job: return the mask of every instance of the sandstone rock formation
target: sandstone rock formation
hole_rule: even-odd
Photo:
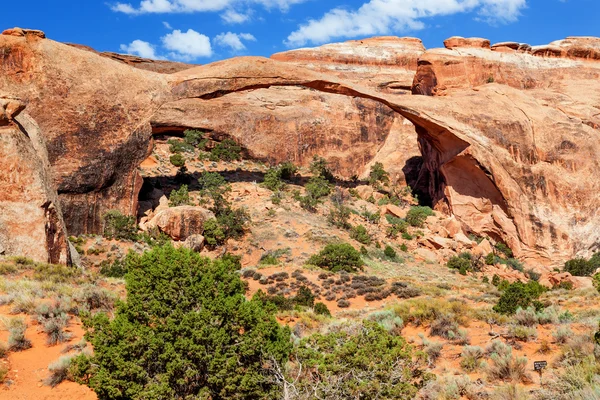
[[[48,144],[48,152],[67,225],[75,233],[98,231],[101,214],[112,207],[134,215],[140,183],[136,169],[147,153],[153,129],[155,133],[180,132],[190,126],[209,130],[216,138],[234,137],[251,155],[276,162],[290,157],[301,163],[314,153],[327,155],[344,175],[366,172],[368,163],[380,158],[404,173],[412,164],[419,175],[410,183],[441,212],[454,216],[464,230],[507,242],[520,260],[543,269],[576,255],[587,256],[600,246],[598,180],[586,178],[595,176],[600,149],[597,139],[600,122],[600,64],[597,60],[598,38],[569,38],[551,45],[556,51],[509,43],[489,48],[486,41],[453,39],[446,44],[451,49],[435,49],[419,53],[417,41],[409,52],[405,39],[378,39],[341,45],[308,50],[273,56],[280,61],[254,57],[243,57],[184,70],[170,75],[143,71],[87,51],[53,42],[36,35],[12,36],[0,36],[0,89],[23,98],[29,112],[37,121]],[[369,80],[355,64],[368,63],[367,75],[384,76],[373,65],[379,41],[386,51],[394,47],[400,55],[381,57],[381,71],[397,71],[399,87],[380,85],[389,78]],[[398,153],[397,146],[413,140],[411,124],[415,126],[422,160],[413,160],[411,144]],[[399,70],[412,71],[413,80]],[[411,62],[418,58],[415,74]],[[389,66],[395,62],[402,68]]]
[[[184,241],[191,236],[196,234],[201,235],[204,231],[204,222],[215,217],[213,213],[201,207],[187,206],[173,207],[167,208],[157,213],[151,220],[146,223],[146,228],[151,229],[156,227],[162,232],[170,236],[173,240]]]
[[[38,126],[32,118],[24,111],[24,105],[17,99],[0,97],[0,179],[0,247],[4,256],[25,256],[39,262],[71,264],[70,250],[65,227],[46,152],[46,144]]]

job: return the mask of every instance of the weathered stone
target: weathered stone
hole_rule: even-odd
[[[193,251],[197,252],[201,252],[204,248],[205,240],[204,236],[203,236],[199,234],[195,234],[188,236],[184,243],[183,242],[183,247],[190,249]]]
[[[180,206],[166,209],[156,213],[152,219],[145,224],[148,229],[156,227],[162,232],[168,235],[174,240],[185,240],[190,236],[196,234],[202,234],[204,230],[204,223],[209,219],[216,218],[212,212],[201,207],[187,206]]]

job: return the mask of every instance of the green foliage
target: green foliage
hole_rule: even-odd
[[[330,224],[337,227],[341,229],[350,229],[351,226],[349,222],[348,222],[351,212],[350,208],[342,204],[338,204],[331,208],[327,219]]]
[[[302,306],[309,307],[313,307],[315,303],[315,295],[312,293],[311,289],[305,286],[301,286],[298,290],[296,295],[293,300],[295,304]]]
[[[493,265],[495,264],[495,260],[496,258],[493,252],[488,254],[487,254],[484,261],[486,265]]]
[[[247,301],[244,295],[246,287],[236,272],[237,264],[228,259],[212,261],[188,250],[166,246],[155,248],[141,256],[133,255],[131,268],[126,276],[127,301],[118,304],[113,321],[101,313],[85,318],[86,336],[95,350],[88,362],[77,360],[76,378],[86,383],[103,399],[229,398],[246,399],[274,398],[279,396],[277,387],[269,377],[265,365],[267,361],[285,362],[291,349],[289,329],[280,327],[273,316],[274,309],[257,299]]]
[[[331,313],[327,306],[323,303],[319,302],[314,304],[313,309],[314,313],[318,315],[323,315],[329,317],[331,316]]]
[[[459,271],[462,275],[466,275],[467,272],[474,271],[478,271],[481,266],[481,259],[468,252],[464,252],[459,254],[459,256],[454,256],[449,259],[447,263],[447,267],[451,269],[455,269]]]
[[[377,162],[371,167],[370,171],[368,181],[370,185],[378,189],[380,185],[389,183],[389,174],[383,169],[383,163]]]
[[[171,191],[169,198],[169,206],[174,207],[186,205],[190,205],[190,199],[187,185],[182,185],[179,189]]]
[[[359,225],[354,227],[353,227],[350,233],[350,237],[355,240],[362,244],[368,245],[371,244],[372,240],[371,236],[363,225]]]
[[[600,292],[600,273],[598,273],[594,275],[592,279],[593,286],[595,287],[598,292]]]
[[[343,243],[341,244],[329,244],[319,253],[310,257],[307,263],[335,272],[345,271],[348,272],[355,272],[362,268],[364,264],[358,251],[349,244]]]
[[[408,248],[406,244],[402,243],[400,246],[400,250],[404,252],[407,252],[408,250]]]
[[[268,189],[274,191],[280,191],[285,188],[285,184],[284,180],[291,180],[294,176],[298,169],[293,163],[289,162],[285,162],[276,167],[270,168],[265,175],[263,185]]]
[[[314,155],[312,161],[310,165],[310,172],[317,176],[322,178],[330,182],[334,182],[334,177],[330,169],[327,161],[323,158],[318,156],[319,155]]]
[[[540,304],[536,301],[547,289],[535,281],[530,281],[526,284],[516,282],[508,285],[503,291],[502,295],[493,309],[495,311],[502,314],[514,314],[519,307],[525,309],[532,305],[540,309]]]
[[[588,260],[581,258],[573,259],[566,262],[563,270],[570,273],[574,276],[591,276],[600,266],[600,253],[596,253]]]
[[[212,248],[221,245],[225,243],[226,239],[225,235],[220,225],[216,219],[210,219],[205,222],[203,235],[205,239],[207,247]]]
[[[332,190],[331,186],[328,181],[324,178],[320,176],[315,176],[310,178],[305,187],[306,192],[306,196],[298,196],[297,198],[300,202],[301,207],[310,211],[315,211],[317,204],[319,204],[321,198],[328,196]]]
[[[339,328],[327,334],[315,334],[302,340],[295,350],[290,376],[298,376],[297,388],[309,398],[326,398],[347,399],[351,398],[372,399],[413,399],[417,392],[417,383],[415,378],[423,375],[414,361],[413,349],[401,337],[389,332],[376,322],[364,321],[361,325],[351,329]]]
[[[425,221],[428,216],[433,216],[434,214],[433,210],[429,207],[425,206],[414,206],[407,212],[406,220],[410,226],[422,228],[424,225]]]
[[[120,278],[124,277],[127,271],[125,261],[117,259],[111,263],[107,260],[105,260],[101,263],[100,274],[107,277]]]
[[[204,133],[200,131],[196,130],[185,130],[184,133],[184,142],[189,145],[202,150],[205,148],[207,141],[204,137]]]
[[[175,139],[170,139],[166,142],[171,146],[169,148],[170,152],[175,154],[185,152],[190,152],[190,153],[194,151],[194,147],[190,145],[183,141]]]
[[[241,159],[241,147],[234,141],[230,139],[226,139],[216,145],[212,150],[209,159],[212,161],[232,161]]]
[[[495,245],[495,249],[506,256],[507,258],[511,258],[513,255],[512,251],[505,243],[501,242],[497,242]]]
[[[401,236],[403,239],[408,240],[412,240],[413,238],[413,237],[410,233],[406,232],[403,232]]]
[[[396,259],[397,255],[396,251],[390,246],[388,245],[387,244],[384,250],[384,255],[389,258],[392,259]]]
[[[405,220],[391,215],[387,214],[386,219],[390,226],[388,226],[386,232],[387,236],[394,239],[398,237],[398,235],[402,233],[406,233],[409,225]]]
[[[186,162],[185,158],[180,154],[175,154],[171,156],[170,157],[170,161],[173,166],[180,168],[185,166]]]
[[[491,282],[492,284],[493,285],[497,287],[498,286],[499,286],[501,280],[499,276],[496,274],[494,274]]]
[[[103,236],[109,239],[128,240],[137,240],[137,229],[135,217],[131,216],[126,216],[122,214],[117,210],[111,210],[106,213],[103,218],[104,220]]]
[[[374,224],[378,224],[381,218],[380,213],[379,211],[374,212],[370,212],[365,208],[367,207],[363,207],[361,214],[365,219],[368,223]]]

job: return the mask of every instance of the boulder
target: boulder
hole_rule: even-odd
[[[385,210],[383,214],[383,215],[388,214],[389,214],[398,218],[405,218],[407,214],[408,210],[404,209],[392,204],[389,204],[385,206]]]
[[[493,252],[493,248],[491,244],[488,240],[489,239],[483,239],[482,241],[473,248],[473,253],[476,254],[484,256],[484,257]]]
[[[184,247],[196,252],[200,252],[204,249],[205,240],[204,236],[203,236],[199,234],[194,234],[189,236],[188,236],[184,243],[183,242],[183,247]]]
[[[585,277],[577,277],[573,276],[568,272],[552,272],[548,273],[544,273],[540,278],[539,283],[547,287],[551,288],[556,287],[563,283],[567,283],[571,284],[574,289],[589,288],[593,287],[591,278]]]
[[[452,217],[440,221],[441,225],[448,233],[451,236],[457,235],[458,233],[462,233],[462,228],[460,223],[456,218]]]
[[[462,48],[477,48],[490,49],[490,42],[488,39],[478,38],[465,38],[456,36],[447,39],[444,41],[444,45],[447,49]]]
[[[215,217],[212,212],[201,207],[189,206],[180,206],[166,209],[156,213],[152,219],[146,223],[146,228],[149,229],[156,227],[162,232],[170,236],[173,240],[180,241],[185,240],[190,236],[196,234],[202,234],[204,230],[204,222]]]
[[[28,29],[24,29],[16,27],[14,28],[8,29],[2,32],[2,35],[13,36],[23,37],[26,36],[32,36],[37,37],[42,39],[46,38],[45,34],[44,32],[40,30]]]

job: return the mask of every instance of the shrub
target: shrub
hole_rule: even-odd
[[[384,255],[389,258],[392,259],[396,259],[397,255],[396,251],[390,246],[388,245],[387,244],[384,250]]]
[[[406,233],[409,225],[404,219],[399,218],[392,216],[388,214],[386,217],[387,221],[390,225],[386,231],[387,236],[391,238],[395,238],[401,233]]]
[[[309,264],[315,265],[333,272],[338,272],[342,271],[351,272],[355,272],[362,268],[364,264],[358,251],[349,244],[344,243],[342,244],[329,244],[319,253],[312,256],[308,261]]]
[[[212,248],[224,244],[226,238],[224,233],[216,219],[210,219],[205,222],[203,235],[205,239],[207,247]]]
[[[340,204],[335,206],[331,208],[327,219],[330,224],[337,227],[341,229],[350,229],[351,226],[349,222],[348,222],[351,212],[350,208]]]
[[[8,343],[8,349],[11,351],[19,351],[26,350],[32,347],[31,341],[25,337],[25,333],[27,328],[27,324],[23,318],[13,318],[8,321],[7,327],[9,332]]]
[[[452,318],[448,315],[441,315],[432,322],[430,329],[430,335],[435,336],[439,336],[447,339],[451,339],[454,334],[458,332],[459,328],[458,323]]]
[[[491,360],[492,362],[488,367],[487,371],[490,378],[498,380],[510,380],[518,382],[522,382],[528,380],[528,376],[526,372],[527,358],[523,357],[512,357],[512,348],[509,347],[509,351],[502,354],[496,353],[491,354]]]
[[[563,344],[568,343],[566,342],[570,339],[569,338],[573,337],[573,333],[570,328],[566,327],[560,327],[552,333],[553,338],[556,343]]]
[[[331,192],[332,189],[328,181],[322,177],[319,176],[315,177],[311,177],[307,183],[305,187],[307,194],[316,199],[319,199],[328,196]]]
[[[428,362],[430,365],[435,363],[441,355],[442,350],[444,345],[442,342],[438,342],[426,341],[424,344],[423,351],[427,356]]]
[[[125,263],[121,260],[117,259],[111,263],[107,260],[105,260],[101,263],[100,274],[107,277],[120,278],[124,277],[126,270]]]
[[[405,218],[409,225],[416,227],[422,228],[427,217],[434,215],[433,211],[430,207],[424,206],[413,206],[408,212],[406,218]]]
[[[564,271],[571,273],[571,275],[576,276],[589,276],[594,273],[598,266],[588,260],[581,258],[576,258],[578,259],[573,259],[566,262],[564,267]]]
[[[495,257],[494,253],[490,253],[486,255],[485,260],[485,264],[488,265],[494,265],[496,257]]]
[[[171,191],[169,198],[169,206],[174,207],[186,205],[190,205],[190,199],[187,185],[181,185],[179,189]]]
[[[211,161],[232,161],[241,159],[241,147],[234,141],[230,139],[226,139],[216,145],[211,151],[210,158]]]
[[[531,281],[526,284],[519,282],[509,284],[503,292],[498,302],[493,308],[494,311],[503,314],[514,314],[518,308],[528,308],[530,305],[539,306],[535,301],[546,289],[537,282]]]
[[[420,379],[413,379],[424,375],[418,363],[413,362],[413,351],[403,338],[387,331],[383,327],[372,321],[364,321],[362,325],[337,328],[326,334],[318,333],[303,339],[296,348],[289,376],[298,377],[295,385],[302,398],[348,399],[352,398],[371,399],[375,398],[408,400],[415,397]]]
[[[293,297],[293,302],[298,305],[308,307],[313,307],[315,300],[315,296],[311,290],[311,289],[305,286],[301,286],[298,290],[297,294]]]
[[[186,163],[186,161],[184,157],[180,154],[175,154],[171,156],[170,157],[169,159],[172,165],[178,168],[184,167]]]
[[[330,169],[327,161],[323,158],[318,156],[319,155],[314,155],[312,161],[310,165],[310,172],[317,176],[321,177],[330,182],[334,182],[334,177]]]
[[[497,287],[500,283],[501,279],[500,278],[497,274],[494,274],[491,281],[492,285],[496,286]]]
[[[389,332],[394,332],[399,333],[402,329],[404,325],[404,321],[391,310],[380,311],[374,312],[369,315],[367,319],[375,322]]]
[[[75,295],[75,301],[82,306],[85,311],[103,310],[106,311],[112,310],[115,302],[112,294],[103,288],[97,287],[91,284],[89,284],[82,287]],[[131,263],[134,258],[134,253],[129,253],[126,258],[127,269],[129,268]]]
[[[364,206],[361,214],[365,219],[368,223],[374,224],[378,224],[380,220],[381,217],[379,211],[373,212],[369,212]]]
[[[525,326],[530,327],[536,326],[538,324],[538,320],[535,308],[531,307],[525,308],[527,309],[519,308],[515,312],[514,319],[517,324]]]
[[[372,239],[365,227],[363,225],[359,225],[354,227],[353,227],[350,233],[350,237],[355,240],[362,244],[368,245],[371,244]]]
[[[595,287],[598,292],[600,292],[600,273],[598,273],[594,275],[592,279],[593,286]]]
[[[126,216],[122,214],[117,210],[112,210],[105,213],[103,219],[104,221],[103,236],[109,239],[128,240],[137,240],[137,229],[135,217],[131,216]]]
[[[177,139],[170,139],[166,142],[170,145],[169,148],[170,152],[175,154],[183,152],[193,152],[194,150],[193,146],[191,146],[185,142]]]
[[[348,308],[350,306],[350,302],[346,299],[339,299],[337,302],[337,306],[340,308]]]
[[[67,356],[62,356],[56,361],[49,364],[48,369],[51,375],[43,382],[47,385],[54,387],[66,380],[70,378],[69,369],[70,369],[72,360],[74,356],[72,355],[65,355]]]
[[[408,250],[408,249],[407,245],[403,243],[403,244],[400,245],[400,250],[404,252],[407,252]]]
[[[461,354],[461,358],[460,365],[465,372],[471,373],[479,369],[481,365],[481,360],[484,356],[484,352],[482,348],[477,346],[465,346]]]
[[[504,243],[502,242],[497,242],[495,245],[495,249],[501,253],[502,253],[508,258],[512,258],[513,254],[512,250]]]
[[[212,261],[186,249],[175,249],[168,245],[155,248],[141,255],[132,255],[130,269],[126,277],[127,300],[119,304],[112,321],[103,313],[84,319],[88,337],[95,351],[86,364],[94,368],[79,368],[77,375],[90,375],[86,382],[97,394],[99,398],[109,399],[126,398],[242,398],[253,399],[274,397],[278,391],[265,366],[268,359],[283,365],[291,349],[289,329],[280,327],[272,314],[276,308],[264,304],[258,297],[248,301],[245,297],[245,285],[236,272],[239,265],[228,258]]]
[[[508,335],[518,340],[527,342],[528,341],[533,340],[537,338],[537,329],[534,327],[525,326],[521,325],[510,325]]]
[[[185,130],[184,133],[184,142],[187,144],[196,148],[203,149],[205,148],[208,139],[204,139],[204,134],[202,131],[194,130]]]
[[[281,178],[281,170],[277,167],[271,168],[265,174],[263,182],[263,186],[272,191],[280,191],[285,188],[285,184]]]
[[[368,181],[371,186],[378,188],[381,184],[385,184],[389,183],[389,175],[384,169],[382,163],[378,162],[371,166]]]
[[[64,331],[64,329],[67,325],[68,321],[68,317],[65,313],[61,315],[58,315],[43,322],[43,329],[47,336],[47,344],[51,346],[68,341],[71,337],[71,334]]]
[[[467,271],[471,271],[471,259],[462,253],[461,255],[451,257],[446,264],[448,268],[453,269],[459,270],[461,274],[466,275]]]
[[[320,302],[319,302],[314,304],[313,309],[314,313],[318,315],[322,315],[330,317],[331,315],[331,313],[327,306],[324,303]]]

